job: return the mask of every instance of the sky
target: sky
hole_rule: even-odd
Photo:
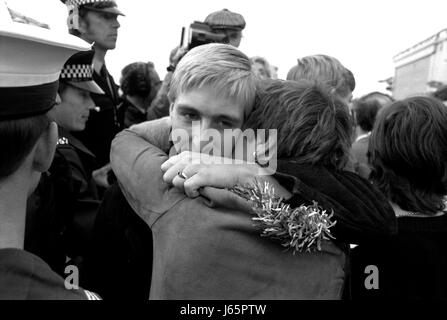
[[[117,0],[118,6],[127,16],[118,18],[121,25],[116,49],[106,55],[106,65],[118,83],[120,77],[121,69],[130,63],[138,61],[152,61],[161,77],[165,75],[169,60],[170,51],[180,43],[181,28],[197,20],[203,21],[208,14],[225,8],[243,15],[247,23],[240,49],[249,56],[262,56],[279,68],[279,77],[284,79],[289,69],[295,65],[298,58],[315,54],[326,54],[336,58],[354,73],[357,83],[354,98],[372,91],[385,91],[385,85],[377,82],[394,75],[393,56],[447,27],[447,0],[441,0],[282,0],[219,0],[171,0],[167,1],[129,0]],[[51,29],[66,30],[67,9],[59,0],[6,0],[9,7],[37,20],[49,24]]]

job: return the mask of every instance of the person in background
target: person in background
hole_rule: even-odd
[[[178,63],[181,59],[186,53],[188,49],[181,47],[175,47],[171,52],[169,58],[169,65],[166,70],[167,72],[163,81],[155,97],[152,101],[150,106],[147,112],[147,121],[155,120],[169,115],[170,103],[168,96],[168,94],[170,87],[172,76]]]
[[[273,65],[269,66],[272,68],[270,68],[271,78],[274,79],[278,79],[278,67]]]
[[[227,34],[228,44],[238,48],[240,45],[242,37],[242,32],[245,28],[246,24],[245,20],[242,15],[232,12],[226,9],[210,13],[205,19],[204,23],[208,24],[214,31]],[[169,65],[167,68],[167,72],[160,89],[152,102],[147,114],[147,121],[158,119],[169,115],[169,110],[171,103],[168,98],[168,94],[170,87],[172,77],[177,65],[183,56],[187,53],[188,49],[181,47],[176,47],[171,52],[169,59]]]
[[[110,169],[109,162],[110,146],[113,138],[123,128],[118,118],[117,108],[120,102],[118,87],[106,67],[105,58],[108,51],[115,49],[120,25],[117,16],[125,16],[117,7],[116,1],[102,0],[61,0],[67,7],[69,11],[67,22],[70,33],[92,44],[95,51],[93,80],[98,84],[105,93],[105,95],[92,94],[92,98],[98,108],[91,114],[85,130],[75,135],[96,157],[96,165],[94,175],[95,181],[102,187],[109,187],[107,179]]]
[[[353,250],[352,258],[353,274],[353,297],[360,299],[447,299],[447,209],[445,199],[447,191],[447,108],[439,100],[428,97],[412,97],[383,108],[378,117],[371,134],[369,144],[370,163],[372,168],[371,180],[381,190],[393,207],[398,223],[398,235],[360,245]],[[367,266],[372,266],[366,274]]]
[[[442,101],[446,106],[447,104],[447,85],[443,85],[434,92],[432,94],[433,97],[438,99]]]
[[[353,111],[356,127],[356,137],[351,149],[351,153],[354,158],[357,165],[356,168],[356,172],[368,180],[371,169],[368,162],[367,154],[370,135],[375,122],[376,117],[379,111],[384,107],[392,103],[392,98],[387,95],[377,92],[372,92],[356,100],[352,104],[352,113]]]
[[[346,68],[344,75],[344,80],[348,87],[351,92],[351,95],[345,100],[348,104],[348,108],[349,106],[351,111],[352,103],[352,97],[353,99],[352,93],[354,92],[356,85],[356,81],[354,75],[351,70],[347,69]]]
[[[105,193],[97,214],[90,244],[90,250],[84,260],[81,285],[98,293],[104,300],[129,301],[148,301],[151,286],[153,247],[151,228],[134,211],[124,196],[118,183],[114,183]]]
[[[315,81],[329,87],[332,91],[335,94],[345,102],[349,106],[353,96],[352,94],[356,86],[355,79],[351,71],[345,67],[335,58],[325,55],[312,55],[314,56],[309,56],[298,59],[298,64],[290,69],[287,76],[287,80],[291,80],[295,81],[302,80],[306,80]]]
[[[156,110],[149,108],[152,102],[160,89],[161,83],[159,76],[152,62],[145,63],[143,62],[136,62],[126,66],[122,71],[122,75],[120,81],[120,87],[123,93],[123,101],[119,107],[119,113],[122,118],[122,122],[125,128],[127,128],[134,124],[142,123],[153,116],[147,114],[149,113],[155,113]],[[157,119],[158,115],[155,116]]]
[[[252,70],[253,72],[258,78],[263,80],[272,78],[271,69],[271,67],[267,60],[264,58],[256,56],[256,57],[249,58],[252,65]]]
[[[308,56],[298,59],[297,65],[291,68],[287,75],[287,80],[291,80],[295,81],[304,80],[314,81],[328,87],[332,94],[333,94],[340,98],[349,108],[350,112],[352,129],[355,129],[355,120],[350,106],[356,84],[354,76],[351,71],[342,65],[338,59],[325,55],[314,55],[312,56]],[[353,172],[357,172],[358,165],[354,157],[350,154],[350,158],[346,165],[345,170]],[[352,134],[352,141],[355,139],[354,130],[351,130]]]
[[[365,95],[362,97],[360,98],[364,101],[372,101],[370,100],[378,101],[382,107],[388,106],[394,102],[396,101],[389,95],[381,92],[375,91]]]
[[[208,24],[213,30],[225,33],[228,39],[228,44],[229,44],[237,48],[239,47],[242,39],[242,31],[246,28],[246,23],[244,17],[240,14],[231,11],[227,9],[222,9],[224,10],[217,11],[210,14],[205,18],[204,23]]]
[[[54,159],[49,170],[49,175],[43,177],[37,189],[30,198],[27,215],[27,233],[25,247],[48,262],[52,269],[63,275],[66,265],[76,265],[81,269],[83,259],[90,245],[93,226],[100,201],[96,184],[92,177],[96,159],[92,153],[83,143],[73,136],[73,133],[84,130],[90,113],[95,107],[91,94],[104,94],[103,90],[92,80],[93,74],[93,63],[94,51],[90,51],[74,54],[65,64],[61,72],[58,92],[62,103],[54,107],[49,114],[58,126],[58,141]]]
[[[62,67],[67,58],[79,51],[89,50],[88,44],[74,37],[57,35],[48,30],[33,26],[23,25],[8,20],[7,6],[0,3],[0,15],[2,19],[0,30],[0,94],[1,98],[0,109],[0,148],[2,152],[0,162],[0,300],[99,300],[99,296],[76,287],[76,283],[69,281],[74,286],[71,290],[67,289],[65,280],[54,272],[42,259],[24,250],[27,199],[36,187],[42,174],[49,169],[55,151],[57,139],[57,125],[52,121],[49,112],[57,102],[58,78]]]
[[[352,92],[355,90],[356,84],[355,78],[352,72],[348,69],[347,68],[344,74],[344,80],[348,87],[351,92],[351,95],[344,101],[348,104],[351,119],[351,123],[353,128],[352,132],[353,136],[352,137],[352,142],[355,139],[356,125],[354,113],[352,107]],[[355,159],[351,155],[350,157],[350,161],[346,169],[349,170],[355,170],[359,167],[358,166]]]
[[[104,195],[94,223],[89,250],[83,264],[83,285],[97,292],[106,300],[130,300],[143,301],[149,298],[152,263],[152,237],[151,230],[129,205],[122,192],[118,183],[112,183]],[[160,80],[152,63],[137,62],[127,65],[122,71],[121,86],[124,100],[119,109],[119,113],[123,120],[124,126],[128,127],[145,121],[149,117],[158,117],[157,110],[147,108],[157,93],[160,84]],[[113,256],[113,264],[109,258]]]

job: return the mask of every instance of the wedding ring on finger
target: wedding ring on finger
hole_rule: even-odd
[[[189,179],[188,178],[184,172],[183,171],[179,171],[178,174],[179,177],[185,180]]]

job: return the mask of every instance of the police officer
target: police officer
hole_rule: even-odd
[[[66,256],[71,259],[70,263],[81,267],[82,259],[90,244],[90,239],[93,226],[100,200],[96,184],[92,178],[92,174],[95,164],[95,157],[92,153],[81,141],[74,137],[73,133],[84,130],[90,113],[96,106],[89,95],[94,94],[100,95],[105,93],[92,79],[93,73],[93,63],[94,51],[90,51],[74,54],[65,64],[61,73],[58,90],[61,102],[51,110],[50,115],[58,125],[59,136],[55,156],[49,171],[50,175],[43,177],[28,206],[26,248],[47,261],[55,272],[64,273]]]
[[[75,38],[56,36],[49,30],[13,22],[8,15],[6,5],[0,4],[0,57],[0,96],[2,97],[0,105],[0,147],[2,153],[0,163],[0,299],[99,299],[96,295],[75,287],[71,290],[67,289],[63,279],[53,272],[45,262],[36,256],[23,250],[24,242],[26,207],[27,198],[33,191],[39,180],[42,173],[49,169],[54,153],[57,139],[57,127],[48,115],[48,111],[55,105],[60,70],[67,58],[78,51],[88,49],[88,44]]]
[[[93,79],[101,88],[106,95],[92,94],[92,98],[98,108],[96,112],[92,112],[86,126],[85,130],[76,135],[97,158],[97,162],[96,169],[105,168],[94,173],[98,182],[105,186],[108,186],[104,179],[107,173],[111,141],[121,128],[117,114],[117,107],[120,103],[120,99],[118,93],[118,87],[106,67],[105,58],[107,51],[115,49],[120,25],[118,21],[118,16],[123,16],[123,13],[118,9],[115,1],[101,0],[60,0],[66,4],[69,10],[69,16],[67,22],[70,33],[79,37],[90,43],[94,43],[93,47],[95,51],[94,62],[94,70]]]

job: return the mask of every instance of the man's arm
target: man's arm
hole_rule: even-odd
[[[111,164],[116,176],[129,203],[136,212],[149,220],[145,219],[150,225],[162,214],[184,197],[178,192],[170,192],[169,187],[163,180],[163,173],[160,168],[161,164],[169,158],[165,151],[170,147],[169,138],[170,126],[169,119],[164,118],[156,121],[148,122],[134,126],[118,134],[112,143],[111,156]]]
[[[172,76],[172,72],[168,72],[157,94],[147,111],[147,120],[149,121],[161,118],[169,115],[170,103],[168,97],[168,93],[170,88],[170,84]]]
[[[162,171],[164,171],[164,181],[185,192],[189,197],[193,198],[203,194],[200,189],[210,187],[223,189],[226,188],[231,188],[237,185],[244,186],[253,184],[258,180],[263,180],[273,186],[277,195],[283,198],[289,198],[291,194],[277,182],[274,176],[274,172],[269,169],[260,167],[258,164],[245,162],[238,164],[224,164],[223,158],[185,151],[178,155],[172,157],[161,166]],[[181,171],[186,177],[186,179],[181,178],[176,174]]]
[[[170,103],[168,95],[170,89],[173,72],[175,68],[184,55],[187,53],[187,49],[180,47],[175,47],[171,52],[169,61],[170,63],[170,68],[163,81],[162,85],[147,111],[147,120],[149,121],[161,118],[169,115]]]

